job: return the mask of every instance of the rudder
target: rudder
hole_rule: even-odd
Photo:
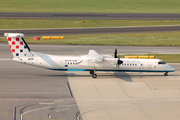
[[[5,35],[7,39],[11,50],[12,54],[14,58],[30,57],[33,57],[33,55],[30,49],[26,43],[23,38],[24,34],[20,33],[4,33],[4,37]]]

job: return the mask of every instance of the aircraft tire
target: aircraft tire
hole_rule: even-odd
[[[97,75],[96,74],[92,74],[92,78],[95,78],[93,79],[97,78]]]
[[[168,73],[164,73],[164,76],[168,76]]]

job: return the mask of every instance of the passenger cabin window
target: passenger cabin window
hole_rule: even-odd
[[[167,64],[163,61],[159,61],[161,62],[158,62],[158,64]]]

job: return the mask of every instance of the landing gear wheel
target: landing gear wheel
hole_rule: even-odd
[[[164,76],[168,76],[168,73],[164,73]]]
[[[93,79],[97,78],[97,75],[96,74],[92,74],[92,78],[95,78]]]
[[[90,71],[89,70],[90,74],[94,74],[94,71]]]

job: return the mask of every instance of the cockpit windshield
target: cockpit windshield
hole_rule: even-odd
[[[159,61],[158,64],[167,64],[163,61]]]

